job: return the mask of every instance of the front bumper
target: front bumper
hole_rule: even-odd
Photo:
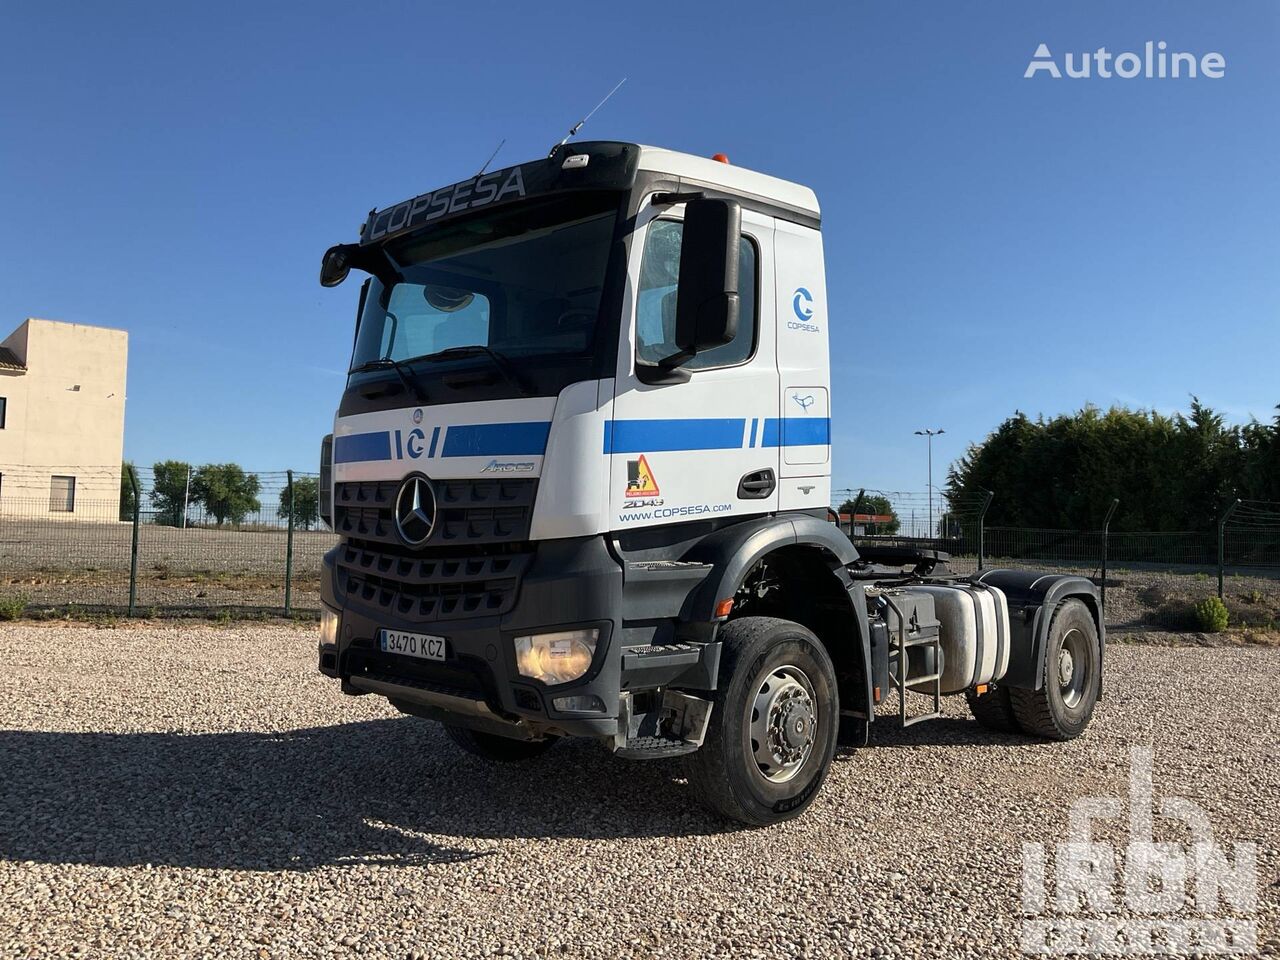
[[[622,623],[619,613],[623,610],[624,571],[601,536],[539,542],[521,578],[515,603],[503,614],[423,621],[396,615],[395,604],[383,604],[357,593],[343,592],[337,561],[341,545],[325,556],[321,582],[321,602],[341,615],[337,643],[319,647],[319,671],[342,681],[344,693],[378,693],[406,712],[509,737],[530,738],[550,734],[627,740],[630,709],[622,706],[624,695],[656,689],[682,676],[692,679],[714,677],[719,644],[653,648],[653,630]],[[592,666],[580,680],[550,686],[518,674],[513,639],[527,634],[595,627],[600,633]],[[377,639],[381,627],[446,637],[446,660],[435,662],[381,652]],[[594,698],[599,710],[559,709],[556,700]]]

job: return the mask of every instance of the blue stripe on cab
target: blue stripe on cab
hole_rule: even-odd
[[[770,448],[779,446],[779,427],[780,421],[776,418],[766,418],[762,426],[761,435],[760,447],[765,448]]]
[[[542,455],[546,450],[551,424],[547,422],[515,422],[508,423],[450,425],[445,435],[441,457]]]
[[[783,419],[782,433],[784,446],[825,445],[830,444],[830,418],[801,418],[789,417]]]
[[[780,419],[772,418],[766,420],[763,435],[762,446],[768,447],[787,446],[830,445],[830,418],[788,417]]]
[[[604,452],[613,454],[724,449],[742,449],[746,418],[727,419],[704,419],[606,420],[603,433]]]
[[[339,436],[334,438],[333,459],[335,463],[348,463],[387,460],[391,459],[390,434],[384,431]]]

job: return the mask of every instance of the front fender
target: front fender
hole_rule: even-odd
[[[824,642],[846,644],[861,665],[863,683],[850,707],[861,709],[864,716],[860,742],[866,743],[866,726],[874,717],[869,623],[863,587],[851,580],[846,567],[859,556],[851,541],[832,523],[812,516],[798,514],[766,517],[725,528],[699,542],[684,559],[709,565],[711,569],[697,590],[690,594],[680,617],[686,623],[715,623],[715,608],[718,601],[734,596],[751,569],[762,559],[773,553],[790,548],[801,548],[814,551],[829,570],[835,587],[849,608],[840,637],[824,636]]]
[[[698,589],[690,594],[680,618],[688,623],[714,620],[717,601],[733,596],[753,566],[766,555],[789,546],[810,546],[823,550],[841,570],[858,557],[857,552],[850,540],[832,523],[806,515],[784,515],[760,518],[726,527],[700,541],[683,559],[709,564],[712,568]]]

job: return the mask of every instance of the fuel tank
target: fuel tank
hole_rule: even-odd
[[[926,594],[932,598],[934,611],[939,627],[939,639],[943,654],[942,693],[958,693],[970,687],[1002,678],[1008,669],[1010,644],[1009,610],[1006,596],[1000,589],[980,584],[919,584],[906,588],[909,592]]]

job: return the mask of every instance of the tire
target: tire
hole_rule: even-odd
[[[1005,733],[1022,733],[1013,710],[1009,688],[996,686],[981,694],[976,693],[971,689],[964,692],[971,713],[980,725],[989,730]]]
[[[1083,733],[1091,719],[1101,687],[1101,654],[1097,629],[1089,609],[1079,599],[1067,599],[1058,606],[1051,619],[1041,671],[1041,688],[1037,690],[1009,688],[1010,702],[1018,724],[1027,735],[1062,741],[1073,739]]]
[[[519,762],[532,759],[545,753],[555,744],[556,738],[550,737],[540,740],[524,741],[472,730],[459,726],[443,724],[446,734],[456,745],[469,754],[491,761],[508,763]]]
[[[747,617],[725,624],[718,633],[722,646],[719,681],[706,738],[700,749],[686,757],[685,765],[691,789],[708,808],[724,817],[750,826],[765,826],[791,819],[802,813],[812,801],[829,771],[839,729],[839,698],[834,668],[825,647],[811,631],[790,621],[763,617]]]

